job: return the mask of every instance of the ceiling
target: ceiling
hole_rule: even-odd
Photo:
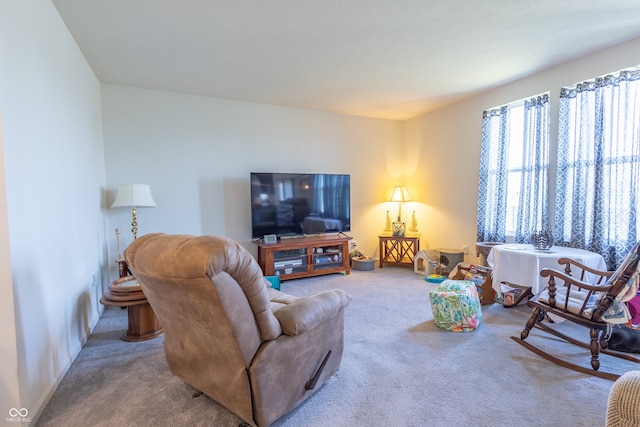
[[[52,0],[93,70],[101,82],[270,104],[397,120],[405,120],[585,54],[640,36],[640,0],[536,0],[107,0]]]

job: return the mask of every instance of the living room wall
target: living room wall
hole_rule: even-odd
[[[150,185],[157,207],[138,210],[139,235],[154,232],[224,235],[238,241],[255,254],[256,246],[251,242],[249,172],[347,173],[351,175],[352,235],[358,243],[358,248],[374,256],[377,246],[377,235],[384,227],[386,200],[394,186],[403,182],[402,122],[356,117],[323,112],[104,84],[102,88],[103,102],[106,170],[109,204],[113,199],[118,185],[124,183],[144,183]],[[115,227],[121,230],[121,248],[125,247],[132,239],[130,228],[131,218],[127,209],[111,209],[109,213],[110,255],[112,260],[118,255],[115,246]]]
[[[105,185],[99,83],[51,2],[47,0],[2,2],[0,20],[0,110],[2,124],[2,154],[0,158],[0,267],[0,307],[2,322],[0,345],[0,419],[10,418],[10,408],[27,409],[27,419],[35,419],[82,347],[102,311],[99,299],[103,292],[104,215],[101,190]]]
[[[470,253],[465,259],[470,262],[477,262],[475,255],[478,175],[481,138],[482,112],[487,109],[545,92],[550,92],[550,177],[551,211],[553,211],[553,200],[555,177],[555,152],[557,145],[557,119],[560,87],[640,64],[640,38],[596,52],[483,93],[456,104],[407,121],[404,125],[405,178],[408,183],[419,182],[413,198],[424,202],[419,216],[424,219],[422,229],[432,247],[443,247],[460,249],[465,245],[469,245]]]
[[[481,113],[484,109],[551,89],[553,144],[559,86],[637,64],[640,40],[613,47],[477,96],[469,100],[403,123],[111,85],[99,84],[50,0],[3,2],[0,18],[0,114],[2,120],[0,170],[6,185],[0,181],[0,266],[12,266],[0,276],[0,307],[4,328],[14,328],[0,334],[0,411],[7,415],[10,407],[27,408],[35,418],[86,339],[103,309],[98,301],[114,274],[116,250],[113,228],[123,230],[122,248],[130,241],[130,217],[126,210],[107,209],[119,183],[141,182],[150,184],[159,207],[140,211],[140,234],[156,231],[227,235],[255,251],[249,235],[249,171],[349,172],[352,176],[353,235],[362,251],[377,256],[377,234],[383,228],[385,211],[398,208],[385,202],[393,185],[406,183],[414,199],[409,209],[416,209],[424,246],[457,248],[475,243],[476,195]],[[111,277],[104,271],[111,266]]]

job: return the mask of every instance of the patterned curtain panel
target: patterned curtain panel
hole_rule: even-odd
[[[483,113],[482,136],[480,164],[478,198],[477,241],[482,242],[505,242],[505,234],[507,199],[508,145],[509,130],[508,125],[508,107],[504,106],[498,109],[488,110]]]
[[[518,210],[515,222],[515,241],[520,243],[529,241],[532,232],[549,228],[548,211],[548,137],[549,115],[549,95],[545,94],[525,101],[523,110],[507,106],[483,112],[483,119],[478,198],[478,224],[477,237],[478,241],[505,242],[507,216],[509,172],[520,173],[519,190],[510,194],[516,194]],[[522,159],[509,162],[510,128],[513,123],[522,123]],[[515,121],[512,114],[524,114]]]
[[[638,195],[640,179],[640,68],[609,75],[561,89],[558,152],[554,226],[556,244],[590,250],[602,254],[610,270],[616,268],[638,239]]]

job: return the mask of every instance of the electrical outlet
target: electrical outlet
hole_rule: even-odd
[[[462,247],[464,254],[469,254],[469,249],[468,245],[463,245]]]

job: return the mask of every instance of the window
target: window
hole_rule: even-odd
[[[541,229],[548,229],[548,138],[549,94],[545,94],[484,111],[483,120],[478,199],[478,241],[505,241],[507,235],[514,236],[515,242],[524,242],[528,240],[532,232]]]
[[[602,254],[610,269],[614,269],[631,249],[638,239],[640,195],[640,66],[566,87],[561,89],[558,146],[558,160],[556,186],[555,240],[563,245],[587,249]]]
[[[559,104],[559,125],[553,223],[553,232],[556,244],[590,250],[602,254],[611,270],[615,269],[638,240],[640,201],[640,66],[561,88]],[[526,242],[532,231],[551,228],[548,213],[548,132],[549,98],[547,94],[484,111],[483,120],[478,199],[478,241],[504,241],[513,234],[515,242]]]
[[[292,179],[284,179],[277,182],[278,189],[278,196],[280,201],[284,201],[293,197],[293,187],[294,187]]]

